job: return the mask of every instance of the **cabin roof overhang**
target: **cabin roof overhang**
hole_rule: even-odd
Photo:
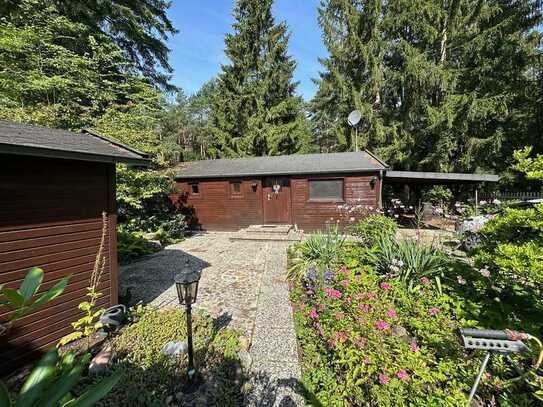
[[[7,154],[87,161],[109,163],[124,163],[135,166],[148,166],[150,161],[148,155],[117,141],[98,134],[87,129],[82,133],[77,133],[64,130],[22,124],[4,121],[0,121],[0,153]]]

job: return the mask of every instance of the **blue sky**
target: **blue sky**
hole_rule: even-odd
[[[168,15],[180,32],[169,40],[168,44],[171,50],[170,61],[174,69],[173,83],[182,88],[189,94],[198,90],[203,83],[220,73],[220,65],[229,62],[224,54],[224,34],[231,31],[233,0],[174,0]],[[313,96],[316,90],[310,78],[316,78],[320,69],[318,58],[327,55],[321,40],[321,31],[317,21],[317,6],[320,0],[276,0],[273,9],[276,22],[286,21],[290,31],[289,53],[297,61],[297,68],[295,72],[295,80],[300,82],[296,91],[307,100]]]

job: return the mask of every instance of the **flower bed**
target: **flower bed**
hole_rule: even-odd
[[[482,299],[490,282],[485,269],[479,270],[462,261],[439,261],[439,270],[429,270],[427,259],[443,255],[427,248],[413,249],[417,256],[391,257],[389,268],[384,267],[379,245],[369,247],[351,242],[338,246],[335,261],[323,264],[313,257],[302,272],[303,259],[292,257],[304,253],[304,247],[290,250],[290,265],[298,271],[292,274],[291,294],[301,355],[304,385],[307,390],[308,401],[324,405],[413,406],[464,406],[478,369],[483,353],[463,350],[456,335],[458,327],[506,328],[506,326],[489,326],[486,318],[492,299]],[[538,405],[534,385],[522,380],[510,380],[519,375],[502,357],[495,357],[488,375],[484,377],[477,393],[483,405],[522,406]],[[531,357],[514,357],[518,368],[530,369]],[[414,258],[425,260],[415,262]]]

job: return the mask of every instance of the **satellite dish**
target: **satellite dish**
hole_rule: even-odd
[[[354,127],[355,126],[358,124],[362,116],[360,111],[356,110],[353,110],[348,116],[348,123],[349,125]]]

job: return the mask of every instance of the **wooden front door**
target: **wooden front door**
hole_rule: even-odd
[[[263,179],[263,197],[264,219],[264,223],[272,223],[291,224],[291,207],[290,180],[291,179],[283,177],[272,177]]]

